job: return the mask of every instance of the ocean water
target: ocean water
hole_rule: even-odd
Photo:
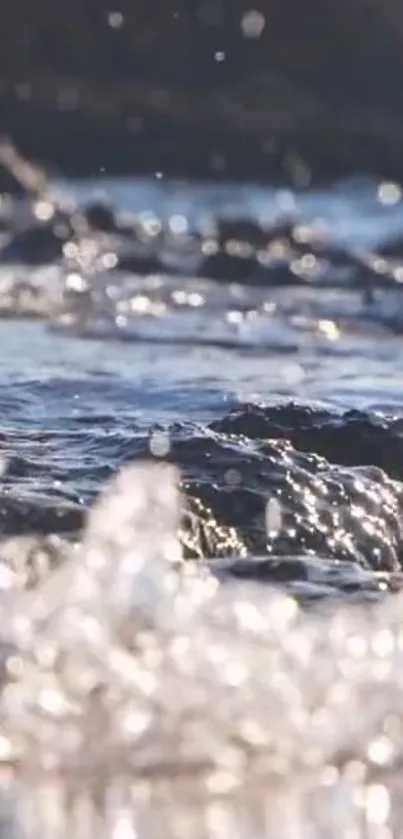
[[[303,837],[315,839],[400,836],[402,831],[401,789],[403,680],[402,566],[403,544],[403,196],[398,185],[359,178],[305,193],[249,186],[171,182],[158,173],[152,179],[59,183],[29,210],[7,204],[0,262],[0,438],[1,486],[0,601],[2,648],[0,835],[54,838],[102,835],[106,839]],[[55,200],[79,219],[72,234],[64,234],[65,217],[55,220],[61,254],[18,237],[23,230],[53,224]],[[101,198],[113,203],[121,229],[106,233],[83,226],[80,209]],[[220,221],[237,219],[237,227],[220,246]]]

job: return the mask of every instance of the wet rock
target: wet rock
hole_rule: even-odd
[[[274,554],[291,557],[302,553],[352,562],[361,566],[390,570],[399,568],[402,558],[402,532],[400,521],[403,498],[383,473],[348,470],[330,464],[312,453],[298,455],[289,444],[274,441],[251,448],[249,457],[240,457],[235,439],[221,438],[222,454],[227,454],[226,465],[214,465],[212,454],[210,463],[199,467],[199,475],[185,485],[189,494],[197,497],[205,508],[212,511],[212,516],[207,516],[209,539],[198,543],[203,551],[209,550],[208,556],[215,556],[215,548],[221,544],[220,556],[239,556],[239,546],[227,534],[234,534],[250,555]],[[281,512],[281,520],[277,532],[268,533],[266,523],[266,503],[271,498],[275,498]],[[214,521],[219,524],[220,538],[215,537]],[[237,474],[237,483],[227,478]],[[202,533],[206,529],[202,519]],[[233,457],[227,456],[232,448]]]
[[[302,451],[314,451],[332,461],[348,466],[369,466],[383,470],[394,479],[403,480],[403,423],[401,419],[388,419],[357,410],[348,411],[340,415],[290,403],[286,405],[262,407],[251,404],[242,405],[222,420],[212,423],[212,429],[225,433],[246,435],[251,438],[287,439],[291,441],[295,448]]]
[[[157,254],[136,252],[132,251],[132,253],[118,254],[116,269],[135,274],[145,275],[159,273],[162,269],[166,274],[166,267],[163,268],[160,258]]]
[[[219,522],[213,509],[204,504],[200,498],[189,493],[186,497],[186,505],[182,515],[180,531],[180,537],[186,559],[203,559],[207,557],[216,557],[247,556],[247,548],[240,533],[235,528]]]
[[[88,204],[84,209],[83,215],[87,222],[90,229],[93,231],[105,233],[111,233],[116,232],[119,230],[113,208],[104,202],[99,201]]]
[[[230,242],[238,243],[240,245],[248,245],[252,248],[257,249],[265,246],[267,239],[267,235],[264,229],[256,222],[249,218],[236,217],[232,218],[219,218],[217,221],[217,237],[219,245],[222,249]]]
[[[258,556],[278,562],[283,558],[298,562],[289,573],[298,573],[302,556],[315,562],[315,579],[319,579],[319,563],[345,562],[368,573],[398,571],[403,563],[403,484],[394,478],[403,476],[402,422],[361,412],[336,413],[288,403],[278,406],[245,405],[207,426],[177,423],[170,428],[170,449],[165,458],[179,467],[182,478],[182,509],[180,536],[186,559],[245,559]],[[132,417],[124,435],[112,424],[111,433],[100,435],[96,417],[57,433],[46,430],[34,436],[23,426],[11,434],[4,428],[1,445],[14,451],[3,481],[0,510],[0,532],[5,536],[38,533],[78,537],[85,514],[106,478],[124,463],[150,458],[149,435],[139,428],[132,429]],[[274,501],[277,509],[275,519],[269,514],[268,505]],[[287,575],[286,567],[278,569],[278,576]],[[342,585],[343,573],[334,585]]]
[[[113,205],[106,201],[99,200],[91,202],[84,207],[83,212],[83,217],[90,230],[95,233],[114,234],[127,238],[135,239],[136,235],[134,226],[120,223]]]
[[[274,287],[307,285],[313,281],[308,271],[304,273],[302,266],[300,272],[292,269],[292,258],[289,254],[287,259],[262,259],[258,253],[254,253],[249,256],[243,255],[229,254],[225,251],[220,251],[205,258],[201,263],[198,269],[198,276],[228,283],[241,283],[247,285]]]
[[[399,259],[397,260],[403,259],[403,236],[398,236],[389,239],[382,244],[378,249],[378,252],[381,256],[390,258]]]
[[[286,242],[291,247],[295,244],[294,237],[294,230],[297,224],[297,219],[293,216],[286,216],[278,219],[271,224],[265,226],[265,242],[269,245],[281,241]]]
[[[64,217],[48,223],[34,224],[27,229],[13,235],[0,251],[0,262],[7,263],[22,263],[32,266],[47,264],[61,259],[63,255],[63,246],[73,237],[73,229],[68,218]]]
[[[282,242],[281,253],[283,253],[288,244],[284,239],[278,240],[276,233],[271,240],[272,229],[267,230],[253,220],[240,218],[231,218],[227,219],[218,219],[216,224],[217,234],[217,239],[212,241],[212,252],[202,259],[198,271],[199,276],[225,282],[235,282],[256,285],[298,285],[304,282],[303,277],[292,271],[290,265],[293,254],[287,253],[288,259],[269,258],[270,255],[268,249],[271,243]],[[285,222],[284,229],[292,230],[292,225]]]
[[[199,276],[225,282],[240,282],[245,283],[254,281],[258,281],[258,264],[255,255],[247,256],[238,256],[230,254],[224,251],[220,251],[217,253],[206,257],[202,262],[198,271]]]
[[[79,532],[83,523],[83,510],[77,505],[55,500],[55,499],[25,495],[16,491],[11,490],[2,495],[0,503],[0,534],[6,536],[17,536],[23,534],[75,534]]]

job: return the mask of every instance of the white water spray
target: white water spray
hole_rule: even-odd
[[[81,548],[34,593],[9,588],[0,602],[0,624],[3,641],[0,751],[1,839],[243,839],[357,839],[389,839],[400,834],[402,814],[403,646],[402,598],[396,595],[377,606],[322,607],[319,612],[302,613],[292,598],[259,585],[219,582],[203,567],[192,576],[185,573],[177,534],[181,502],[176,471],[163,464],[131,466],[116,477],[91,513]]]

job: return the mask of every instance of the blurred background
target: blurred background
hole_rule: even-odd
[[[256,0],[115,0],[13,0],[3,12],[0,31],[0,132],[10,135],[23,152],[60,168],[67,176],[87,176],[104,171],[109,174],[145,174],[157,171],[180,176],[291,181],[297,187],[359,171],[394,178],[402,177],[403,106],[401,92],[403,85],[403,14],[398,0]]]

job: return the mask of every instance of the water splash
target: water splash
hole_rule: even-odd
[[[309,839],[349,839],[363,835],[383,839],[397,834],[401,817],[401,746],[403,683],[403,632],[401,596],[391,597],[378,606],[329,608],[303,613],[292,597],[251,584],[221,584],[203,564],[189,573],[181,563],[177,533],[180,502],[176,472],[160,464],[129,467],[116,478],[91,513],[83,543],[57,571],[31,593],[8,587],[1,602],[2,672],[0,757],[1,835],[8,839],[70,839],[99,836],[108,839],[153,839],[161,836],[196,839],[248,839],[305,837]]]

